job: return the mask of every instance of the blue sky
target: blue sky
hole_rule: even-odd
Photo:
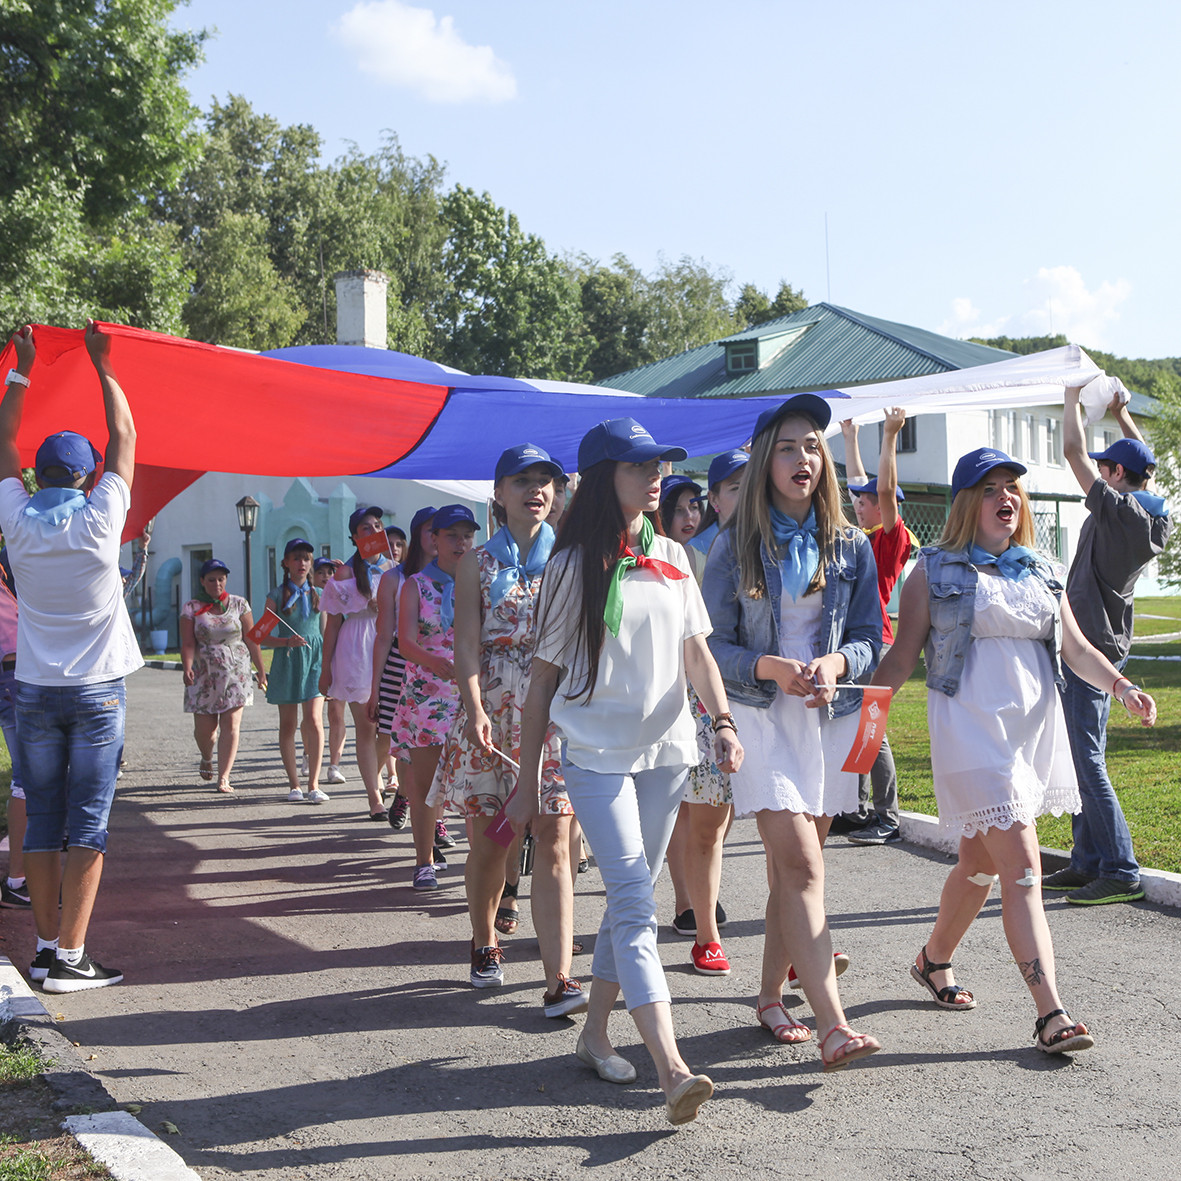
[[[449,181],[487,191],[557,252],[581,252],[605,261],[620,251],[645,270],[664,257],[693,256],[771,291],[785,278],[809,297],[956,336],[1063,332],[1082,344],[1130,356],[1181,356],[1177,287],[1181,242],[1177,211],[1181,6],[1167,3],[1033,0],[975,5],[901,1],[763,2],[471,0],[193,0],[173,18],[176,26],[218,29],[188,84],[198,107],[235,92],[284,123],[310,123],[322,134],[328,159],[340,155],[350,141],[369,151],[392,129],[408,153],[446,162]]]

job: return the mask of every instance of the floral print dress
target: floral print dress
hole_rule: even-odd
[[[484,708],[490,720],[493,745],[519,763],[522,710],[528,690],[534,647],[535,613],[541,576],[525,582],[518,580],[499,603],[493,607],[490,596],[492,582],[502,565],[481,546],[476,552],[479,571],[482,615],[480,670],[479,681]],[[470,744],[464,736],[467,714],[461,705],[446,740],[433,791],[450,806],[470,816],[494,816],[516,784],[516,772],[500,758]],[[561,774],[560,742],[555,728],[550,725],[543,750],[541,778],[541,813],[563,815],[573,814]]]
[[[196,651],[193,662],[194,684],[185,687],[184,712],[195,714],[220,714],[253,704],[253,685],[250,655],[242,636],[241,616],[249,611],[249,604],[241,596],[229,595],[224,614],[216,609],[197,612],[204,604],[192,599],[182,607],[182,616],[193,622]]]
[[[392,721],[392,749],[404,751],[425,747],[443,745],[459,707],[458,687],[454,680],[443,680],[427,669],[407,659],[403,692]],[[441,615],[443,588],[424,573],[417,573],[409,580],[416,586],[419,597],[418,643],[426,652],[453,661],[453,628],[444,628]]]

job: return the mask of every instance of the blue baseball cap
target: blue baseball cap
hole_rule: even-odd
[[[878,494],[877,483],[878,476],[873,476],[864,485],[848,485],[848,491],[852,494],[866,494],[875,496]],[[905,495],[901,487],[896,487],[896,498],[899,503],[905,501]]]
[[[681,474],[673,474],[661,478],[660,505],[664,503],[667,498],[678,493],[682,489],[687,487],[693,490],[694,498],[699,498],[702,493],[701,486],[687,475]]]
[[[429,523],[438,510],[433,506],[427,506],[418,510],[412,518],[410,526],[410,535],[415,536],[423,525]]]
[[[372,516],[376,517],[380,520],[384,515],[384,511],[381,507],[371,505],[366,507],[358,507],[350,516],[348,523],[348,529],[350,536],[354,535],[357,528],[363,519],[368,516]]]
[[[631,417],[601,421],[583,437],[578,450],[578,467],[580,472],[606,460],[639,463],[655,459],[680,461],[689,457],[685,448],[657,443],[646,429]]]
[[[283,554],[284,558],[290,555],[293,551],[300,550],[306,550],[314,554],[315,548],[312,543],[302,538],[294,538],[286,543]]]
[[[757,419],[752,438],[775,425],[783,418],[791,414],[804,414],[815,421],[819,430],[824,431],[830,423],[832,411],[830,403],[818,395],[805,393],[795,395],[784,402],[778,407],[763,412]]]
[[[461,504],[451,504],[440,507],[434,514],[432,525],[432,531],[437,532],[458,524],[465,523],[469,524],[476,530],[480,529],[470,509]]]
[[[39,447],[35,457],[35,473],[39,482],[44,486],[70,486],[84,476],[92,474],[102,457],[86,437],[74,432],[64,431],[47,437]],[[65,469],[68,475],[48,478],[43,474],[46,468],[59,467]]]
[[[1125,437],[1115,441],[1105,451],[1088,453],[1093,460],[1100,460],[1113,464],[1120,464],[1128,471],[1144,477],[1150,468],[1155,469],[1155,458],[1153,452],[1140,440]]]
[[[505,450],[499,458],[495,469],[494,480],[498,482],[501,478],[518,474],[533,466],[540,466],[546,468],[555,480],[565,474],[559,464],[552,460],[548,453],[536,445],[526,443]]]
[[[989,472],[998,467],[1010,468],[1019,475],[1025,474],[1028,469],[1004,453],[994,448],[979,448],[961,457],[955,467],[952,479],[952,491],[953,499],[960,491],[974,486]]]
[[[223,572],[228,575],[230,571],[229,567],[219,559],[211,558],[202,564],[199,570],[199,579],[202,580],[209,574],[213,572]]]
[[[324,556],[314,558],[313,567],[314,572],[318,572],[326,568],[331,568],[335,570],[338,566],[342,564],[339,560]]]
[[[749,462],[749,455],[745,450],[735,449],[720,454],[713,459],[709,467],[707,479],[707,484],[710,489],[728,478]]]

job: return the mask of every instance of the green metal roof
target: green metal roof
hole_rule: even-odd
[[[996,362],[1014,356],[1009,352],[946,337],[917,328],[867,316],[833,305],[822,303],[674,356],[603,380],[598,384],[650,396],[675,397],[738,397],[832,388],[941,372]],[[773,352],[778,341],[781,337],[784,347],[759,369],[730,376],[726,371],[725,344],[760,340]]]

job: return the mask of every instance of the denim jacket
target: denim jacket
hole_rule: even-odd
[[[709,552],[702,588],[713,630],[707,641],[721,672],[730,701],[767,709],[780,689],[774,680],[757,680],[754,669],[760,656],[779,654],[779,623],[782,588],[779,562],[764,547],[760,548],[767,591],[760,599],[742,593],[739,567],[731,552],[732,533],[722,529]],[[881,607],[877,587],[876,568],[869,541],[860,530],[838,538],[835,556],[826,568],[822,600],[822,653],[841,652],[849,667],[843,685],[864,677],[876,665],[882,642]],[[827,708],[828,718],[842,717],[860,708],[861,690],[841,689]]]
[[[925,561],[931,628],[924,650],[927,686],[952,697],[957,693],[971,639],[978,571],[968,558],[968,551],[949,552],[938,547],[925,547],[920,552]],[[1044,642],[1050,655],[1056,685],[1061,689],[1064,685],[1061,661],[1062,631],[1060,605],[1063,587],[1047,563],[1039,562],[1033,571],[1052,593],[1059,608],[1055,613],[1052,636]]]

